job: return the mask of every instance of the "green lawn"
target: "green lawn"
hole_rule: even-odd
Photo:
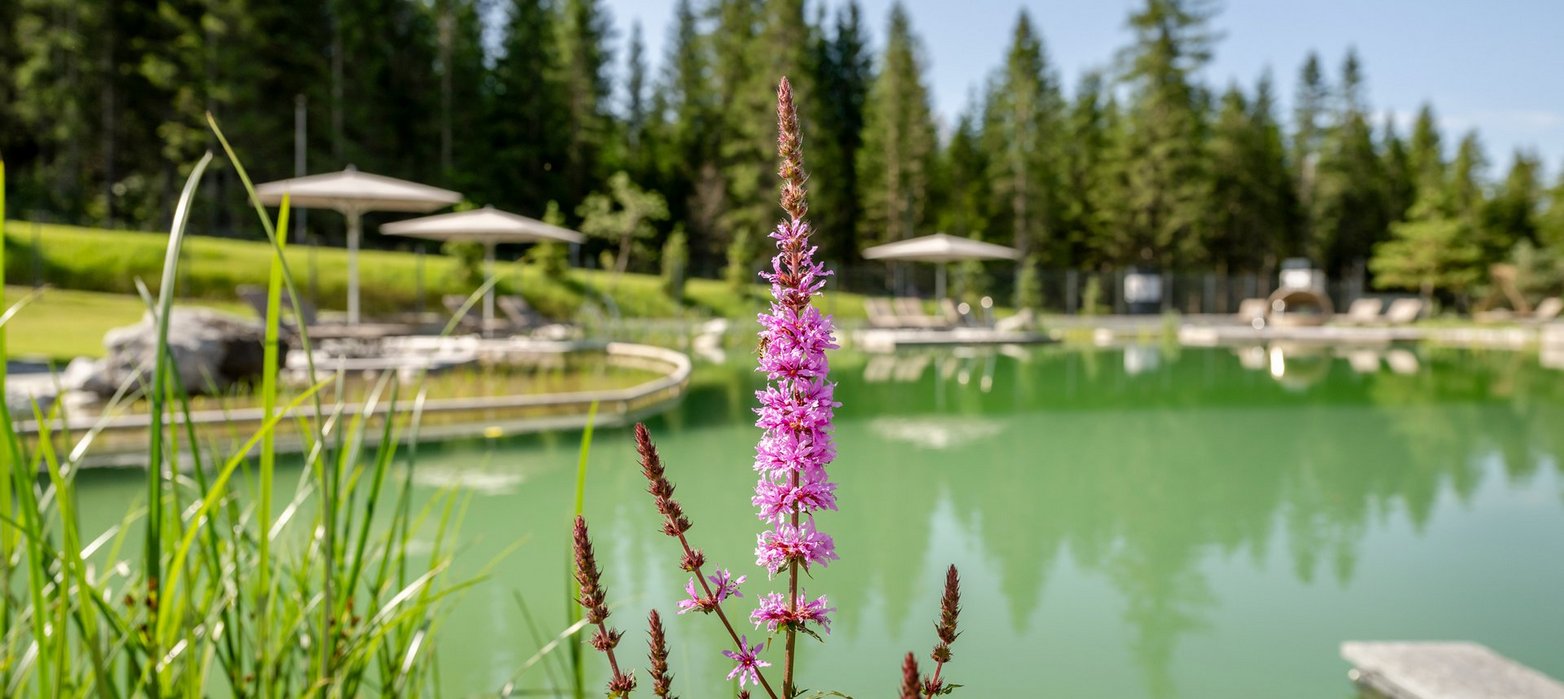
[[[12,357],[35,357],[65,360],[77,356],[99,356],[103,353],[102,340],[104,333],[112,328],[136,323],[141,318],[144,307],[138,296],[131,295],[46,288],[41,291],[6,324],[8,354]],[[33,292],[32,288],[8,286],[4,290],[4,305],[8,308]],[[240,304],[203,301],[198,305],[209,306],[236,313],[253,314]]]
[[[5,279],[12,284],[28,284],[40,276],[52,289],[10,323],[10,355],[60,357],[101,354],[101,336],[105,329],[136,322],[142,310],[134,289],[138,277],[154,290],[158,289],[167,234],[6,221]],[[599,270],[572,270],[562,279],[549,279],[530,265],[505,261],[499,265],[500,293],[519,293],[544,314],[563,319],[572,318],[584,303],[608,297],[625,317],[726,317],[749,320],[764,309],[766,289],[756,284],[740,294],[720,280],[690,279],[683,302],[676,302],[663,292],[659,277],[643,274],[614,275]],[[440,295],[471,293],[472,287],[460,279],[453,258],[376,250],[360,253],[362,305],[367,315],[415,309],[421,283],[425,309],[441,310]],[[268,244],[193,235],[185,241],[176,294],[184,301],[250,312],[235,299],[237,284],[264,285],[270,257]],[[338,248],[297,248],[288,249],[289,266],[301,291],[317,290],[316,303],[327,310],[345,308],[346,251]],[[861,318],[864,313],[860,295],[829,291],[821,301],[822,309],[843,318]],[[25,289],[6,288],[6,305],[20,298]]]

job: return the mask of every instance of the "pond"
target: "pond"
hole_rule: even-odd
[[[821,527],[836,537],[841,558],[805,583],[838,608],[827,645],[801,641],[804,685],[868,698],[893,693],[905,651],[928,657],[944,567],[954,562],[963,577],[963,630],[947,675],[969,697],[1352,697],[1336,647],[1342,640],[1461,639],[1477,641],[1554,676],[1564,676],[1564,478],[1564,373],[1541,369],[1534,355],[1410,349],[1354,357],[1146,346],[1109,350],[1042,349],[1004,354],[907,354],[883,358],[837,352],[839,457],[833,466],[842,511],[821,516]],[[565,563],[580,434],[567,432],[421,446],[415,478],[424,499],[452,486],[468,493],[458,576],[475,574],[503,553],[489,581],[463,594],[439,631],[439,672],[448,695],[493,694],[537,648],[519,599],[545,636],[564,628]],[[627,631],[621,655],[644,668],[646,610],[660,609],[670,629],[676,692],[693,697],[730,695],[717,620],[674,615],[686,576],[677,569],[677,544],[661,535],[626,429],[599,430],[592,444],[586,504],[617,625]],[[745,617],[755,596],[783,586],[755,574],[752,551],[759,524],[750,505],[754,374],[741,350],[729,364],[699,367],[683,404],[649,421],[694,526],[690,537],[718,564],[751,575],[734,615]],[[110,519],[140,497],[140,476],[107,472],[83,476],[83,509]],[[545,688],[549,674],[539,665],[519,678],[518,688]]]

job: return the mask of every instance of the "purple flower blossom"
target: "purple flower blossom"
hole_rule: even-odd
[[[735,668],[727,675],[726,679],[731,680],[737,677],[741,688],[748,683],[760,684],[758,669],[764,667],[770,667],[770,663],[759,659],[757,654],[764,644],[747,645],[747,636],[742,636],[740,640],[739,651],[722,651],[722,654],[736,662]]]
[[[837,509],[835,486],[825,470],[836,454],[831,435],[835,407],[834,384],[828,380],[829,364],[826,351],[836,348],[833,321],[812,305],[812,298],[821,292],[832,273],[815,259],[818,248],[810,242],[811,225],[807,222],[801,140],[790,86],[784,79],[778,90],[779,175],[782,180],[781,202],[787,216],[770,234],[778,250],[762,277],[769,281],[772,300],[768,312],[759,316],[761,349],[758,368],[769,384],[757,393],[756,425],[764,431],[756,447],[755,468],[760,474],[752,501],[761,519],[772,526],[757,536],[756,561],[773,576],[787,568],[792,591],[796,592],[798,567],[827,564],[838,557],[831,537],[817,530],[813,513]],[[752,619],[775,632],[779,624],[786,624],[790,633],[805,621],[827,625],[823,598],[814,606],[774,593],[765,597]],[[783,680],[785,689],[791,682],[790,661]],[[791,661],[792,636],[787,647]]]
[[[775,529],[763,532],[758,537],[757,564],[766,568],[773,576],[792,562],[798,562],[806,568],[814,564],[825,566],[831,560],[838,559],[831,536],[815,531],[812,518],[796,527],[784,523],[775,525]]]
[[[760,605],[751,615],[751,620],[757,627],[764,626],[772,633],[790,624],[800,624],[807,622],[818,624],[829,634],[830,630],[829,613],[836,611],[834,607],[828,607],[826,596],[821,596],[811,601],[801,592],[796,599],[794,608],[790,609],[782,593],[771,593],[760,597]]]
[[[720,569],[714,574],[706,577],[713,585],[711,596],[703,596],[697,588],[697,581],[694,577],[688,580],[685,588],[688,598],[679,602],[679,615],[690,611],[713,612],[720,603],[732,597],[743,597],[738,586],[746,582],[747,576],[732,577],[727,569]]]

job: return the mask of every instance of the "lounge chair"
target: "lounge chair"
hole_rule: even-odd
[[[953,326],[952,318],[930,315],[924,311],[922,302],[918,299],[909,297],[899,297],[894,300],[894,307],[897,314],[904,324],[910,327],[925,329],[947,329]]]
[[[496,305],[509,322],[512,331],[538,327],[548,324],[548,320],[529,305],[524,298],[518,295],[504,295],[496,298]]]
[[[1549,323],[1559,318],[1564,312],[1564,300],[1559,297],[1549,297],[1538,304],[1530,317],[1526,318],[1526,322],[1537,324]]]
[[[958,304],[949,298],[941,299],[939,306],[940,315],[934,317],[943,317],[946,327],[986,327],[985,323],[976,316],[969,304],[964,303]]]
[[[1249,298],[1240,302],[1236,317],[1241,324],[1259,329],[1264,326],[1269,309],[1269,303],[1267,299],[1261,298]]]
[[[1005,333],[1020,332],[1031,329],[1034,325],[1036,320],[1034,312],[1029,308],[1024,308],[1013,315],[995,321],[994,326],[995,330]]]
[[[1349,306],[1345,314],[1332,320],[1333,324],[1346,325],[1371,325],[1381,320],[1380,314],[1384,306],[1382,299],[1365,297],[1354,300]]]
[[[1385,323],[1393,326],[1408,325],[1414,322],[1423,314],[1425,305],[1422,299],[1414,298],[1401,298],[1393,301],[1385,311],[1381,320]]]
[[[903,327],[901,318],[895,312],[888,299],[873,297],[864,298],[864,305],[868,321],[872,327],[890,329]]]

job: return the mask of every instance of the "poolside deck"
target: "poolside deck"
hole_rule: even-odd
[[[1051,343],[1057,341],[1048,333],[1017,331],[1004,331],[991,328],[969,327],[960,327],[946,330],[902,329],[863,329],[856,332],[853,337],[854,344],[861,349],[877,352],[892,351],[899,347],[998,345],[1026,345]]]
[[[1564,685],[1537,671],[1501,656],[1485,646],[1467,642],[1346,642],[1341,645],[1340,655],[1355,667],[1348,676],[1360,686],[1390,699],[1564,699]]]

